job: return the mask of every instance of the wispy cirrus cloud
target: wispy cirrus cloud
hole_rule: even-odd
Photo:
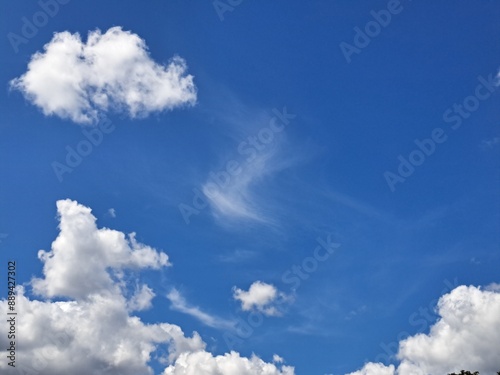
[[[257,256],[257,252],[249,250],[243,249],[237,249],[231,252],[219,255],[217,258],[218,261],[224,263],[238,263],[246,261],[253,259]]]
[[[220,318],[216,316],[211,315],[201,310],[199,307],[190,305],[177,289],[173,288],[167,295],[167,299],[171,302],[171,309],[187,314],[195,318],[204,324],[210,327],[220,329],[230,329],[234,328],[234,322]]]
[[[274,217],[264,208],[266,199],[265,184],[278,172],[289,167],[295,163],[297,159],[290,157],[286,157],[286,144],[283,132],[296,116],[283,107],[282,110],[272,109],[272,115],[263,116],[261,111],[256,111],[255,121],[242,120],[246,123],[244,132],[249,135],[240,140],[236,148],[238,157],[226,161],[225,168],[210,172],[201,189],[206,198],[214,216],[223,224],[229,224],[236,220],[244,220],[270,224],[274,224]],[[234,114],[228,118],[233,118],[238,115]],[[248,109],[242,113],[248,114]],[[253,128],[247,124],[252,124]]]
[[[258,197],[254,190],[255,186],[265,178],[270,172],[271,154],[264,154],[255,157],[251,162],[244,166],[244,170],[240,173],[227,180],[227,184],[216,184],[209,180],[203,184],[202,190],[208,199],[214,216],[220,220],[229,219],[243,219],[261,222],[268,222],[271,220],[259,206],[258,201]]]

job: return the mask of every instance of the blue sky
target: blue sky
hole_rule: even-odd
[[[450,3],[410,1],[210,1],[190,3],[183,1],[79,1],[57,2],[52,15],[43,17],[40,3],[24,1],[2,3],[0,81],[3,85],[0,130],[0,264],[17,261],[17,284],[24,284],[28,301],[80,301],[80,295],[49,287],[35,293],[33,279],[53,280],[37,255],[40,249],[55,251],[52,242],[64,234],[58,227],[56,201],[70,199],[83,217],[90,217],[83,207],[90,207],[99,228],[109,228],[127,234],[135,232],[137,241],[167,254],[171,266],[153,262],[140,272],[134,268],[114,277],[125,285],[121,292],[126,298],[144,283],[156,294],[149,307],[131,313],[147,325],[166,322],[180,326],[188,337],[196,330],[214,357],[233,350],[248,358],[254,353],[269,364],[276,353],[299,374],[346,374],[362,368],[366,362],[381,362],[386,366],[417,361],[407,353],[396,359],[398,341],[428,330],[442,314],[425,315],[422,308],[432,311],[438,299],[463,284],[498,301],[499,223],[499,95],[494,80],[500,68],[500,6],[494,1]],[[45,67],[28,66],[34,54],[51,41],[55,33],[80,34],[84,46],[89,32],[99,29],[104,36],[114,26],[116,35],[141,38],[148,51],[127,68],[162,69],[173,63],[177,81],[167,84],[173,95],[163,102],[153,85],[168,79],[153,72],[137,93],[125,74],[116,79],[117,86],[100,86],[112,104],[104,105],[96,95],[89,101],[91,110],[80,111],[81,102],[63,105],[70,95],[48,81],[37,87],[36,82],[47,75]],[[78,71],[79,60],[63,62],[57,76],[88,75],[80,84],[94,94],[98,80],[119,72],[105,70],[120,53],[105,55],[100,71],[90,63]],[[69,171],[56,175],[54,162],[67,166],[67,153],[87,139],[83,132],[99,131],[97,144]],[[158,375],[169,365],[153,359],[164,349],[160,344],[146,364]],[[140,109],[135,113],[130,97],[118,98],[126,87],[139,96]],[[260,319],[248,337],[242,337],[240,327],[252,317]],[[431,373],[448,365],[421,359],[421,370]],[[24,25],[35,17],[43,24],[30,35]],[[480,367],[484,372],[500,366],[498,355]],[[54,257],[55,279],[65,258]],[[227,346],[227,333],[239,339],[234,347]],[[19,361],[26,353],[19,335]],[[211,195],[215,175],[221,185]],[[299,276],[293,266],[308,268]],[[383,349],[391,343],[391,357]],[[55,59],[42,62],[52,68]],[[274,358],[276,369],[284,365]],[[382,27],[375,17],[387,21]]]

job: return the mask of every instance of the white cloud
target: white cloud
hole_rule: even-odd
[[[185,299],[180,293],[177,289],[173,288],[167,295],[167,297],[172,304],[172,309],[176,310],[194,317],[206,325],[215,328],[234,329],[234,322],[222,319],[218,317],[214,316],[202,311],[199,307],[194,306],[190,306]]]
[[[496,292],[500,292],[500,283],[491,283],[485,287],[485,290]]]
[[[40,108],[46,116],[53,115],[79,123],[92,123],[97,121],[102,114],[110,110],[127,113],[131,118],[144,117],[153,112],[168,110],[184,105],[193,105],[196,101],[196,89],[191,75],[186,75],[187,66],[184,60],[176,56],[166,65],[159,64],[151,59],[145,41],[135,34],[114,26],[102,34],[100,30],[90,32],[86,43],[82,42],[80,35],[67,32],[56,33],[51,41],[44,46],[44,52],[38,52],[32,56],[26,73],[11,81],[11,87],[21,91],[27,99]]]
[[[279,292],[275,286],[257,280],[256,282],[252,283],[248,291],[243,290],[235,287],[233,289],[233,298],[241,302],[241,307],[243,311],[248,311],[255,310],[269,316],[278,316],[282,314],[277,305],[289,300],[290,297],[281,292]]]
[[[500,334],[500,293],[489,291],[484,291],[472,286],[461,286],[441,298],[438,304],[438,311],[441,318],[432,328],[428,335],[420,334],[409,338],[400,343],[400,349],[398,355],[402,362],[398,370],[401,374],[422,373],[442,373],[448,371],[458,371],[462,369],[471,369],[486,373],[492,373],[500,370]]]
[[[400,362],[396,371],[396,375],[412,375],[445,374],[462,370],[478,371],[482,374],[495,373],[500,370],[500,334],[500,292],[493,286],[485,290],[472,286],[459,286],[447,294],[441,297],[438,303],[438,313],[440,318],[431,328],[429,334],[418,334],[410,337],[400,342],[398,356]],[[357,372],[353,374],[378,375],[383,368],[371,364],[364,367],[364,372]]]
[[[108,215],[113,218],[116,218],[116,212],[114,208],[110,208],[109,210],[108,208]]]
[[[176,362],[175,365],[170,366],[165,370],[164,375],[236,375],[294,375],[294,367],[286,366],[277,367],[275,364],[267,363],[255,356],[248,358],[241,357],[238,353],[233,351],[224,355],[215,356],[205,351],[199,351],[197,352],[183,353]]]
[[[0,361],[0,373],[7,375],[19,374],[18,370],[23,370],[30,374],[35,373],[56,375],[69,374],[82,375],[106,373],[105,368],[109,373],[130,375],[150,373],[148,363],[158,344],[169,344],[170,360],[175,360],[182,350],[202,350],[205,345],[196,333],[192,338],[186,338],[178,326],[167,324],[145,324],[136,317],[128,315],[124,298],[120,296],[109,296],[93,295],[85,301],[48,302],[29,300],[22,291],[18,294],[16,307],[22,312],[22,319],[17,320],[18,344],[16,354],[17,369],[8,368],[6,361]],[[6,329],[2,327],[0,341],[2,359],[6,356],[4,349],[8,348]],[[7,301],[0,301],[0,307],[4,312],[7,308]]]
[[[278,355],[276,354],[274,354],[273,357],[273,362],[276,363],[283,363],[284,361],[284,359]]]
[[[16,326],[16,368],[9,367],[6,360],[0,361],[0,373],[7,375],[27,374],[48,375],[71,374],[75,375],[106,374],[124,375],[153,374],[151,362],[155,360],[167,367],[164,374],[204,374],[209,375],[234,374],[231,369],[243,369],[240,374],[293,375],[293,369],[285,367],[280,371],[274,364],[268,364],[256,357],[244,358],[235,353],[215,357],[205,350],[206,345],[196,332],[187,338],[179,326],[167,323],[146,324],[138,317],[130,314],[131,310],[149,307],[154,293],[151,288],[133,279],[137,289],[130,298],[126,298],[129,289],[124,274],[128,268],[140,269],[165,267],[168,263],[167,255],[139,243],[131,236],[128,240],[124,233],[104,228],[97,228],[90,209],[70,200],[57,201],[60,224],[60,232],[53,244],[50,252],[40,252],[40,259],[44,262],[43,277],[34,279],[32,286],[43,297],[63,297],[62,301],[29,299],[22,287],[18,287],[16,309],[23,313]],[[10,344],[7,338],[7,324],[1,324],[0,329],[0,356],[5,359]],[[7,311],[9,301],[0,299],[0,311]],[[207,367],[196,361],[207,358]],[[203,368],[205,372],[191,370]]]
[[[345,317],[346,320],[350,320],[363,313],[366,311],[366,305],[362,305],[362,306],[356,309],[351,310]]]
[[[494,137],[492,138],[483,140],[481,143],[481,147],[484,149],[487,149],[492,148],[498,144],[500,143],[500,137]]]
[[[228,225],[234,224],[235,220],[246,220],[269,224],[273,224],[274,220],[269,214],[268,210],[263,209],[263,196],[261,187],[265,179],[280,170],[288,167],[291,162],[283,162],[278,160],[277,151],[277,145],[273,145],[266,150],[261,150],[252,160],[241,164],[240,173],[231,175],[224,171],[214,172],[215,175],[226,174],[226,178],[214,179],[212,174],[202,186],[202,192],[206,196],[212,210],[213,215],[220,223]],[[260,193],[256,192],[260,189]]]
[[[221,155],[220,160],[225,160],[221,167],[210,171],[208,176],[201,186],[201,190],[206,197],[213,215],[221,225],[231,226],[240,221],[252,222],[276,225],[276,218],[269,214],[274,211],[271,207],[276,203],[275,199],[269,199],[269,191],[266,191],[266,185],[276,173],[292,166],[302,161],[303,157],[296,147],[291,151],[285,133],[287,127],[297,115],[290,113],[285,106],[280,110],[275,108],[271,110],[272,115],[262,110],[248,107],[230,95],[223,101],[223,109],[215,113],[215,117],[228,126],[225,130],[225,134],[234,140],[237,146],[229,154]]]
[[[32,280],[33,289],[37,294],[48,297],[62,296],[79,299],[95,294],[111,293],[117,295],[118,284],[113,279],[119,278],[126,269],[133,269],[150,268],[157,269],[169,265],[168,256],[164,253],[137,242],[133,233],[127,237],[121,232],[105,228],[98,229],[96,225],[96,219],[91,213],[91,209],[68,199],[58,201],[57,206],[60,222],[59,227],[60,233],[52,244],[52,249],[48,252],[40,250],[37,257],[44,263],[44,279],[36,278]]]
[[[355,372],[353,372],[347,375],[394,375],[394,373],[395,369],[393,365],[387,366],[384,365],[380,363],[367,363],[362,369]]]

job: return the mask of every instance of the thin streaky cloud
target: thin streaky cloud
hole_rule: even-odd
[[[249,250],[241,249],[237,249],[232,252],[231,252],[224,254],[219,255],[217,258],[218,261],[224,263],[238,263],[242,262],[247,261],[256,257],[257,256],[257,252]]]
[[[203,311],[198,307],[190,305],[177,289],[173,288],[166,296],[171,303],[171,308],[176,311],[178,311],[191,316],[195,318],[204,324],[210,327],[220,329],[234,329],[234,322],[211,315]]]

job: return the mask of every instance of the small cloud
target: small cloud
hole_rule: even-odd
[[[273,362],[276,363],[283,363],[284,361],[284,359],[278,355],[276,354],[274,354],[273,357]]]
[[[475,265],[479,265],[481,264],[480,260],[476,259],[478,258],[472,257],[470,260],[471,263]]]
[[[268,316],[282,316],[282,311],[276,306],[280,303],[284,303],[292,298],[279,291],[274,285],[265,283],[260,281],[255,281],[250,287],[248,291],[243,290],[235,287],[233,289],[233,298],[241,302],[241,307],[243,311],[249,311],[256,310]]]
[[[491,283],[485,287],[485,290],[495,292],[500,292],[500,283]]]
[[[350,320],[359,315],[365,312],[366,310],[366,305],[364,305],[356,309],[349,312],[345,318],[346,320]]]
[[[0,243],[2,243],[4,239],[8,237],[8,234],[4,233],[0,233]]]
[[[109,208],[111,209],[108,209],[107,213],[109,217],[116,218],[116,212],[114,208]]]
[[[500,143],[500,137],[493,137],[493,138],[485,140],[482,140],[481,144],[480,145],[482,149],[490,149],[494,147],[498,144]]]
[[[89,32],[87,41],[83,42],[78,33],[72,34],[67,31],[55,33],[52,40],[44,46],[44,51],[35,53],[31,58],[26,73],[10,81],[10,87],[23,93],[26,99],[41,109],[46,116],[54,115],[81,124],[95,123],[109,111],[126,114],[131,118],[143,118],[152,113],[170,110],[183,105],[194,105],[196,101],[196,88],[193,82],[193,76],[186,74],[187,66],[185,60],[175,55],[167,65],[156,63],[150,56],[145,41],[136,34],[118,27],[112,27],[103,34],[98,30]]]

